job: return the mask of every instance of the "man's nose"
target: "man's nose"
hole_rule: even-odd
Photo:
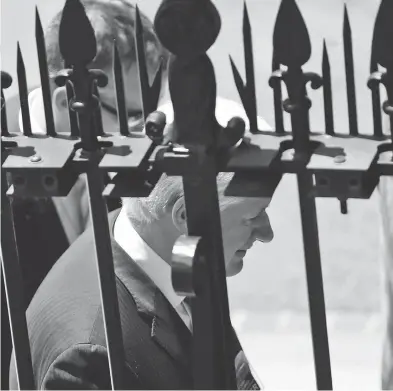
[[[272,241],[273,237],[274,239],[274,235],[270,222],[270,220],[266,212],[264,211],[259,217],[252,221],[252,234],[256,241],[257,240],[266,243]]]

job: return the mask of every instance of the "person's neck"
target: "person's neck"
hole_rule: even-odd
[[[131,220],[131,222],[134,228],[139,235],[154,252],[167,263],[171,265],[172,254],[172,250],[175,242],[177,238],[172,233],[168,228],[168,224],[162,221],[148,224],[139,224]],[[166,225],[165,229],[162,228]]]

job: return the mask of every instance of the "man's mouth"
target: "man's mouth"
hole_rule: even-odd
[[[247,251],[245,250],[237,250],[235,254],[240,257],[244,257],[246,255]]]

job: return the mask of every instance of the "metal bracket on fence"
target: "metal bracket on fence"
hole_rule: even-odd
[[[203,272],[206,272],[205,258],[203,252],[203,241],[201,237],[182,235],[177,240],[174,245],[172,253],[172,284],[176,293],[183,296],[192,297],[196,296],[202,281],[203,281]]]
[[[51,107],[42,32],[37,38],[46,117],[48,126],[47,135],[32,135],[29,115],[25,69],[20,49],[18,49],[18,76],[24,134],[9,134],[3,108],[5,102],[2,90],[2,149],[6,155],[1,170],[10,177],[9,197],[66,196],[81,173],[87,173],[98,257],[104,307],[110,321],[108,335],[114,335],[110,357],[112,388],[121,388],[123,352],[118,310],[111,307],[110,300],[117,299],[103,197],[147,197],[162,174],[182,176],[185,193],[189,234],[179,238],[173,249],[172,281],[178,294],[194,297],[192,312],[197,342],[195,349],[194,385],[198,388],[232,388],[235,383],[232,363],[228,362],[225,341],[230,325],[223,260],[222,241],[215,179],[218,172],[235,172],[234,176],[224,195],[243,197],[272,197],[285,173],[296,174],[298,183],[317,384],[319,389],[332,389],[332,384],[316,211],[315,197],[332,197],[340,200],[342,213],[347,212],[346,201],[351,198],[368,199],[374,191],[381,175],[393,175],[393,154],[391,140],[382,133],[379,88],[382,83],[388,92],[388,101],[382,104],[383,111],[390,116],[390,133],[393,134],[392,88],[393,84],[393,53],[387,32],[392,30],[393,7],[388,0],[382,0],[375,26],[370,81],[374,119],[374,136],[363,136],[358,132],[353,70],[352,46],[348,14],[344,13],[344,32],[349,120],[349,135],[338,134],[334,129],[328,51],[324,42],[322,77],[314,73],[303,73],[302,67],[311,57],[311,46],[306,26],[294,0],[281,2],[274,33],[273,71],[269,84],[273,90],[275,106],[275,132],[259,130],[257,126],[256,97],[250,20],[244,6],[243,27],[246,83],[230,59],[236,85],[250,124],[250,132],[246,133],[244,121],[234,116],[225,128],[219,126],[214,116],[216,92],[214,70],[206,52],[216,39],[220,29],[220,18],[211,1],[163,1],[154,22],[160,40],[173,54],[170,66],[170,88],[174,109],[173,138],[165,145],[165,116],[156,110],[162,71],[161,63],[151,87],[148,82],[139,11],[136,12],[136,43],[146,132],[132,132],[128,128],[121,63],[114,45],[114,71],[120,134],[105,133],[100,120],[98,85],[103,86],[107,80],[103,72],[86,69],[96,52],[94,33],[80,2],[67,0],[64,10],[60,38],[60,48],[69,68],[59,75],[56,83],[66,86],[69,95],[71,135],[56,135]],[[309,121],[310,100],[306,88],[308,81],[314,89],[323,87],[326,133],[312,133]],[[283,110],[291,116],[292,132],[284,131]],[[29,385],[28,352],[20,363]],[[102,176],[113,172],[112,181],[103,189]],[[285,84],[289,98],[283,102],[281,89]],[[245,181],[256,183],[255,191],[242,185]],[[2,73],[3,88],[11,83]],[[377,73],[378,63],[387,69]],[[209,206],[210,216],[206,215],[204,203]]]

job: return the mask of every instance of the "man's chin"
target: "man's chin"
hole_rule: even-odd
[[[243,268],[243,258],[241,258],[234,257],[231,261],[226,268],[226,275],[227,277],[231,277],[236,275],[240,273]]]

